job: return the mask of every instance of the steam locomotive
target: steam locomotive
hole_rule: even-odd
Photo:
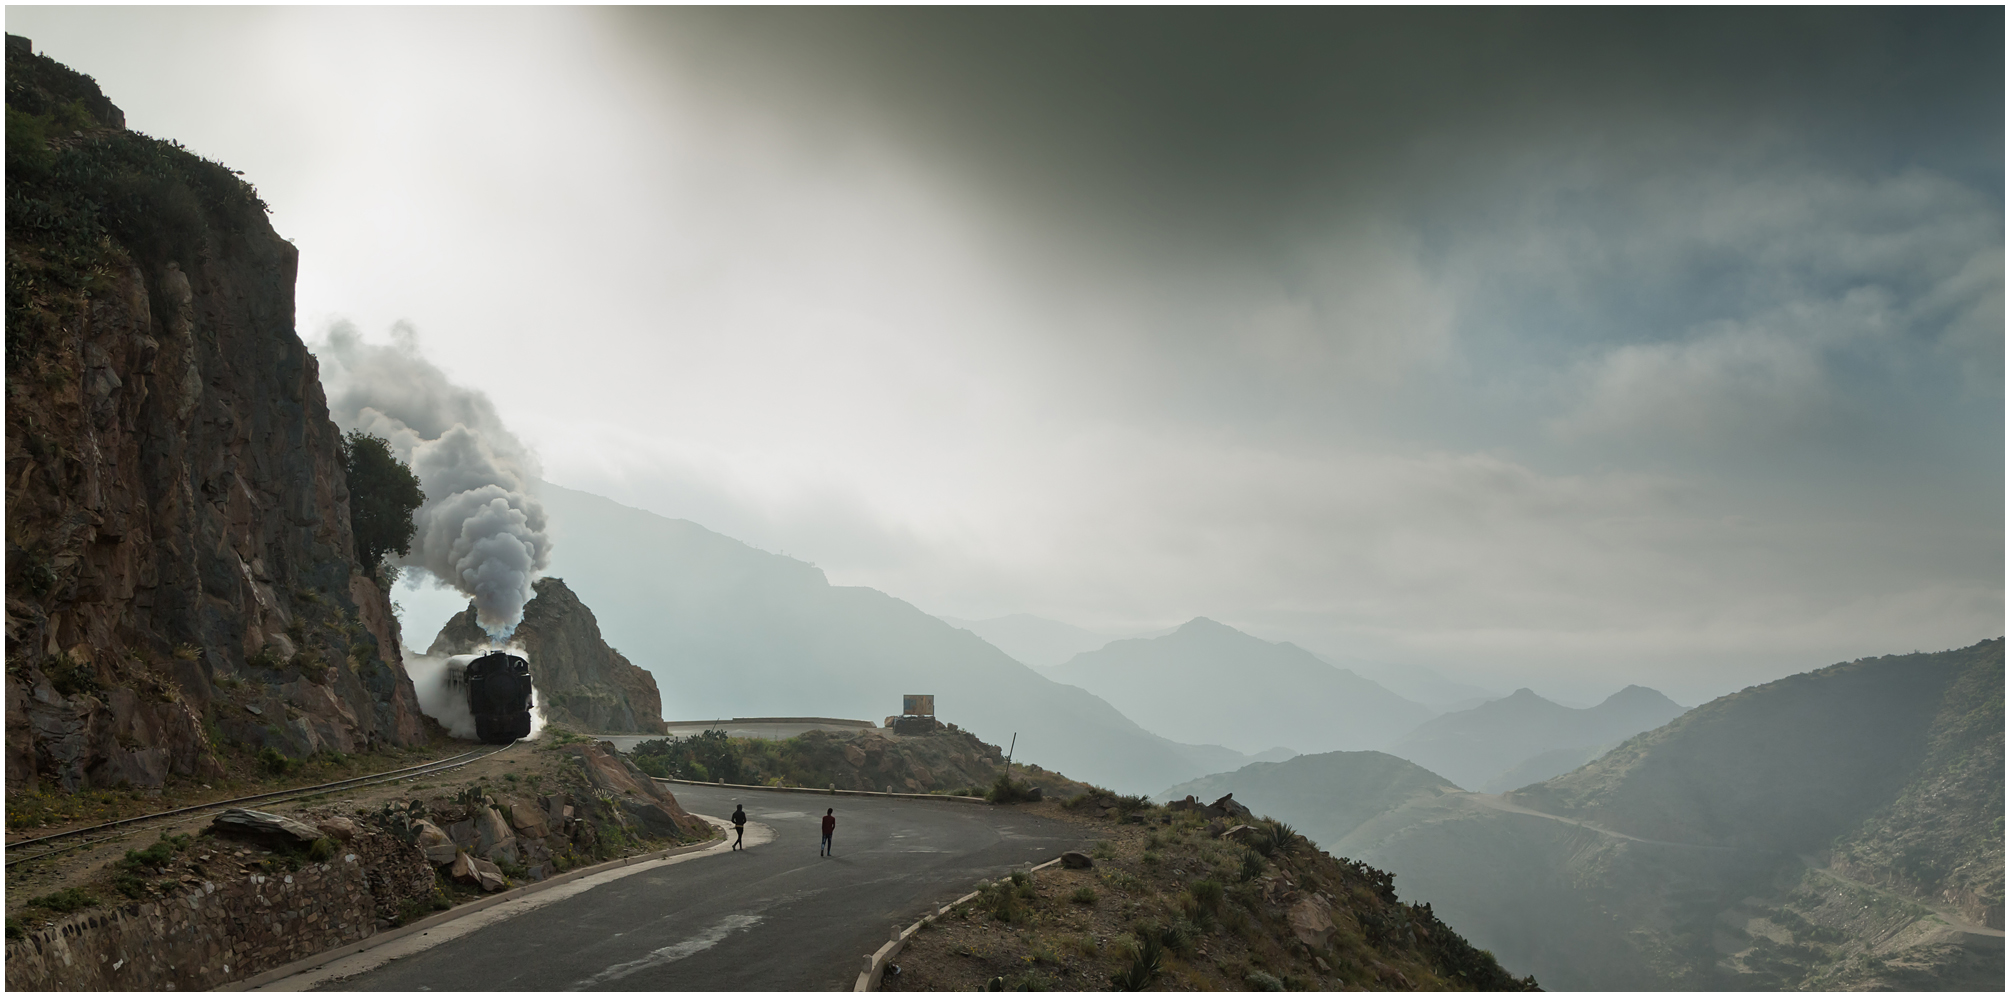
[[[527,659],[497,649],[463,662],[457,658],[449,662],[448,682],[451,686],[464,692],[475,723],[477,738],[484,743],[508,744],[531,733],[532,680]]]

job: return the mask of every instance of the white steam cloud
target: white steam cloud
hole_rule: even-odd
[[[531,493],[536,463],[526,447],[504,427],[487,395],[455,384],[419,352],[414,330],[403,322],[393,326],[391,345],[368,345],[350,323],[336,321],[315,348],[332,419],[344,430],[360,429],[387,439],[418,477],[427,499],[414,515],[416,531],[411,552],[401,563],[424,570],[475,600],[478,624],[497,642],[505,641],[519,624],[535,578],[548,564],[551,546],[543,507]]]
[[[478,733],[463,687],[456,687],[450,680],[451,672],[494,648],[484,647],[472,653],[444,656],[432,656],[407,652],[404,658],[405,667],[413,683],[422,712],[440,722],[453,737],[468,740],[478,740]],[[537,739],[545,725],[540,698],[533,684],[532,693],[531,728],[528,739]],[[503,648],[521,657],[527,653],[520,647]]]

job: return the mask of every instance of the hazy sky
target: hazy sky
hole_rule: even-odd
[[[1030,612],[1097,629],[1142,629],[1203,615],[1349,663],[1420,663],[1481,684],[1590,699],[1639,680],[1688,702],[1848,657],[1963,645],[2003,633],[2003,30],[2001,9],[1717,11],[134,9],[10,7],[7,28],[99,81],[135,127],[246,171],[301,254],[298,325],[310,341],[343,318],[377,341],[409,321],[428,357],[493,400],[554,481],[704,525],[951,616]]]

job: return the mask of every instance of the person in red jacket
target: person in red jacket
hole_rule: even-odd
[[[827,808],[826,814],[822,819],[821,829],[822,833],[822,842],[819,856],[827,856],[832,855],[832,838],[836,822],[832,808]]]

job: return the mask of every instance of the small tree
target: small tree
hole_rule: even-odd
[[[406,556],[416,528],[412,513],[426,500],[417,478],[392,452],[388,440],[359,430],[350,432],[341,442],[350,495],[351,522],[359,559],[367,571],[377,574],[386,555]]]

